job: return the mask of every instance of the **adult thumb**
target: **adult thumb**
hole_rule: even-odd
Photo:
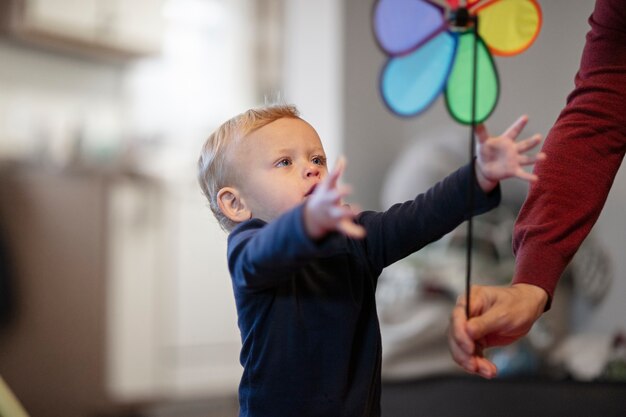
[[[500,319],[501,315],[498,314],[497,311],[489,310],[488,311],[479,316],[473,317],[468,321],[466,327],[468,335],[474,340],[486,339],[488,336],[501,330],[502,324]]]

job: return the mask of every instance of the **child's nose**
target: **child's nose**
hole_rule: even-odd
[[[321,172],[319,166],[315,164],[308,164],[305,174],[306,177],[319,177]]]

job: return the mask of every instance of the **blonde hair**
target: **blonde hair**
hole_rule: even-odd
[[[217,202],[217,195],[220,189],[228,185],[233,176],[230,171],[232,167],[227,166],[226,156],[230,148],[251,133],[272,122],[282,118],[299,118],[299,113],[295,105],[279,104],[273,104],[257,108],[253,108],[230,119],[217,128],[208,138],[204,144],[198,162],[198,180],[201,188],[209,203],[209,206],[223,230],[229,232],[237,225],[222,213]]]

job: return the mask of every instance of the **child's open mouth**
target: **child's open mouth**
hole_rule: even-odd
[[[307,192],[304,197],[308,197],[309,196],[313,193],[317,186],[317,184],[314,184]]]

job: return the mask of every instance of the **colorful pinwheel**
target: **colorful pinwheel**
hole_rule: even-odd
[[[415,116],[428,108],[445,87],[445,100],[448,111],[454,119],[463,124],[480,123],[487,119],[494,109],[499,95],[499,83],[496,67],[491,55],[511,56],[522,52],[530,46],[538,35],[541,24],[541,9],[535,0],[468,0],[460,5],[458,0],[379,0],[375,5],[373,23],[375,35],[380,47],[389,57],[380,75],[380,90],[385,103],[392,112],[400,116]],[[476,37],[470,23],[479,21]]]

